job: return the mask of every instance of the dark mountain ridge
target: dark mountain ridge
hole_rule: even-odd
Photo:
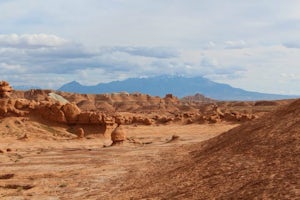
[[[201,93],[207,97],[219,100],[270,100],[283,99],[296,98],[297,96],[288,95],[268,94],[243,90],[244,89],[235,88],[227,84],[217,83],[203,77],[194,77],[190,78],[179,76],[156,76],[158,77],[140,78],[131,78],[121,81],[115,81],[107,83],[100,83],[96,85],[92,86],[85,86],[75,81],[66,84],[59,88],[60,91],[79,93],[94,94],[108,93],[119,92],[125,91],[130,93],[137,92],[143,93],[155,96],[159,96],[162,97],[169,93],[171,93],[176,96],[180,98],[190,95],[193,95],[197,93]]]

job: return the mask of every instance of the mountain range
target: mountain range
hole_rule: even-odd
[[[18,86],[14,86],[12,87],[16,90],[24,90],[37,89],[41,89],[41,88],[36,86],[30,85],[16,85]]]
[[[203,77],[193,77],[191,78],[179,76],[156,76],[158,77],[140,78],[131,78],[121,81],[115,81],[107,83],[100,83],[96,85],[92,86],[88,86],[82,85],[75,81],[68,83],[59,88],[58,90],[68,92],[80,93],[89,94],[95,94],[119,92],[125,92],[132,93],[136,92],[148,94],[154,96],[160,96],[162,97],[169,93],[171,93],[176,96],[180,98],[198,93],[205,95],[207,97],[219,100],[270,100],[283,99],[296,98],[300,96],[272,94],[261,93],[243,90],[244,89],[235,88],[227,84],[219,83],[215,82]]]

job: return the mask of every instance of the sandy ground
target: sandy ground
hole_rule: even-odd
[[[126,177],[140,175],[145,171],[150,169],[154,164],[167,159],[171,160],[178,156],[184,156],[189,153],[181,147],[209,139],[218,135],[236,126],[235,124],[221,123],[222,124],[188,125],[146,126],[124,126],[129,139],[123,146],[104,147],[110,144],[109,140],[95,135],[89,136],[88,139],[69,139],[47,140],[32,138],[25,140],[17,140],[11,137],[3,137],[0,141],[0,179],[0,199],[36,199],[40,200],[45,199],[121,199],[116,197],[123,193],[117,189],[126,186]],[[174,134],[180,137],[176,140],[170,140]],[[121,198],[124,199],[130,199],[129,195]]]

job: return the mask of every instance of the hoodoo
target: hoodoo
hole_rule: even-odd
[[[13,89],[8,82],[4,81],[0,81],[0,98],[5,98],[10,96],[10,94],[13,90]]]
[[[123,143],[126,139],[126,133],[122,126],[119,124],[117,128],[116,126],[116,129],[112,132],[111,137],[112,143],[113,141],[112,145],[119,145]]]

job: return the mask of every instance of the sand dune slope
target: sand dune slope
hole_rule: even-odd
[[[142,198],[149,199],[229,199],[299,199],[300,195],[300,99],[262,118],[244,124],[208,141],[199,144],[186,147],[190,153],[189,156],[184,155],[174,160],[167,160],[163,162],[157,163],[155,167],[138,177],[128,177],[126,187],[120,189],[121,191],[120,195],[115,195],[116,199],[123,197],[127,197],[133,199],[138,199]],[[174,151],[173,154],[176,155],[180,152]]]

